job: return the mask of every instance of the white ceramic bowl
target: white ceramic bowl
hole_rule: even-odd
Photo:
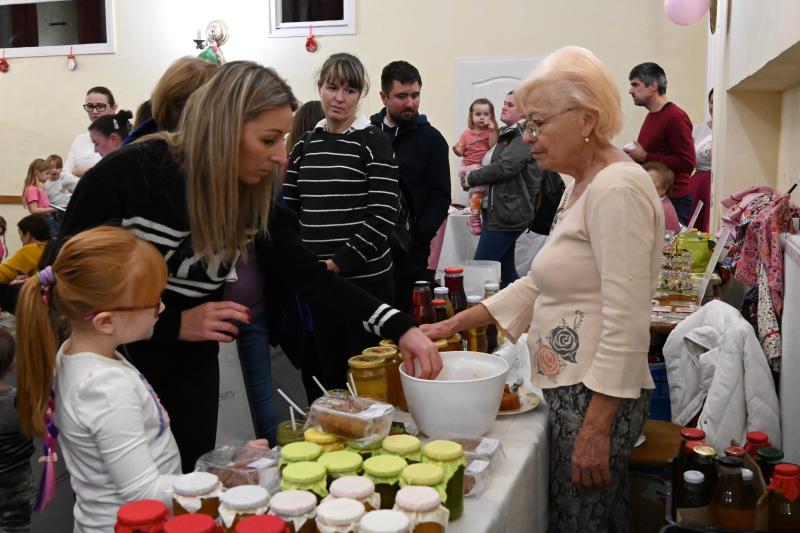
[[[486,433],[495,421],[501,401],[503,388],[509,368],[505,360],[497,356],[476,352],[457,351],[441,353],[443,370],[436,380],[424,380],[409,376],[401,365],[400,374],[407,405],[413,418],[423,433],[433,438],[477,437]]]

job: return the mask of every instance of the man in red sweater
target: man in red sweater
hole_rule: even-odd
[[[670,196],[681,224],[687,224],[691,216],[691,206],[692,202],[689,186],[689,178],[695,166],[695,153],[692,135],[692,124],[687,114],[666,96],[667,80],[664,70],[657,64],[649,62],[636,65],[629,74],[630,86],[629,92],[635,105],[646,107],[649,112],[641,127],[637,142],[626,145],[623,149],[631,158],[640,163],[659,161],[665,164],[676,175]]]

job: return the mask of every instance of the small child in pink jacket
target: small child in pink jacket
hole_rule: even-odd
[[[651,177],[662,204],[665,220],[665,229],[670,230],[677,234],[681,231],[681,226],[674,207],[668,195],[674,180],[674,174],[664,163],[656,161],[652,161],[644,164],[645,169]]]

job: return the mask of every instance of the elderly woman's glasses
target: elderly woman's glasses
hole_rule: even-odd
[[[527,120],[522,124],[523,130],[529,134],[532,138],[537,138],[543,126],[548,122],[568,112],[576,110],[578,108],[568,108],[545,119]]]
[[[85,104],[82,106],[85,111],[90,112],[98,111],[99,112],[104,112],[107,108],[107,104],[100,103],[98,104]]]

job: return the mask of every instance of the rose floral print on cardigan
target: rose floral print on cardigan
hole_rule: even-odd
[[[550,335],[544,338],[539,337],[535,360],[536,371],[556,384],[558,376],[569,363],[577,363],[576,357],[580,344],[578,332],[584,318],[584,312],[576,310],[572,325],[568,325],[567,320],[562,318],[561,323],[550,331]]]

